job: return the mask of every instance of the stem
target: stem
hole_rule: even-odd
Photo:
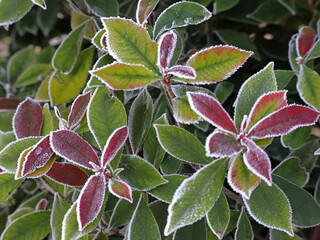
[[[239,203],[239,204],[244,205],[244,203],[242,199],[239,195],[234,193],[234,192],[231,191],[227,188],[223,186],[223,187],[222,191],[230,198],[234,200]]]

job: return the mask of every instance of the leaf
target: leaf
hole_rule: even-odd
[[[224,236],[230,220],[230,211],[228,202],[226,197],[223,192],[221,192],[219,198],[218,198],[213,206],[206,216],[207,222],[212,232],[220,239]]]
[[[77,219],[79,226],[79,231],[81,231],[96,219],[102,207],[105,195],[106,187],[106,180],[104,174],[97,174],[99,175],[94,175],[90,177],[83,188],[80,193],[78,202],[77,207]]]
[[[203,6],[197,3],[193,2],[178,2],[171,5],[160,14],[155,23],[153,33],[153,38],[156,39],[165,31],[170,30],[174,28],[185,27],[189,25],[197,25],[207,20],[211,17],[211,13]]]
[[[117,152],[121,149],[125,142],[128,136],[128,128],[126,125],[115,130],[108,139],[105,145],[104,149],[102,153],[101,162],[101,166],[105,168],[106,168],[106,165],[116,156]]]
[[[216,86],[214,92],[214,93],[221,104],[223,104],[228,98],[232,93],[234,88],[234,84],[233,84],[229,82],[219,82]]]
[[[85,0],[85,1],[88,6],[93,12],[95,14],[100,17],[118,16],[119,12],[119,5],[117,0],[108,0],[108,2],[106,2],[103,0]]]
[[[7,145],[16,140],[16,138],[13,132],[12,131],[8,132],[4,132],[0,131],[0,151],[7,146]]]
[[[0,193],[1,191],[0,198],[0,203],[2,203],[6,200],[9,195],[11,195],[22,182],[24,180],[20,179],[18,180],[14,179],[14,175],[7,173],[3,173],[1,174],[0,175]]]
[[[248,133],[248,137],[260,139],[270,137],[274,137],[286,134],[299,127],[305,126],[309,126],[315,124],[320,114],[319,112],[307,107],[300,105],[294,105],[294,104],[285,107],[269,115],[262,119],[252,127]]]
[[[92,39],[91,43],[101,51],[105,51],[106,49],[105,50],[106,45],[105,47],[106,41],[105,43],[106,39],[106,34],[105,36],[106,30],[104,29],[100,29],[95,35]],[[105,55],[100,58],[100,59],[106,57],[104,56],[108,56],[109,55]],[[99,61],[98,59],[97,63]],[[94,69],[96,68],[95,66]],[[101,67],[100,65],[99,67]]]
[[[318,202],[314,199],[310,193],[294,184],[289,182],[283,178],[273,174],[274,181],[283,191],[289,199],[292,210],[292,223],[298,226],[303,228],[308,227],[312,227],[320,223],[320,206]]]
[[[98,157],[93,148],[82,138],[74,132],[67,130],[60,130],[51,132],[50,137],[50,144],[52,149],[58,156],[62,157],[75,164],[88,169],[93,169],[93,166],[89,163],[91,162],[100,167],[100,163]]]
[[[175,193],[172,202],[169,206],[168,212],[169,212],[166,228],[164,232],[166,236],[177,229],[195,222],[203,217],[213,206],[220,194],[224,179],[227,167],[227,163],[226,159],[219,159],[207,165],[198,171],[191,177],[183,181]]]
[[[202,164],[206,164],[212,161],[212,159],[206,156],[204,147],[198,139],[193,135],[187,131],[183,129],[174,126],[168,125],[154,125],[157,135],[158,140],[164,150],[171,155],[181,160],[186,161],[191,163]]]
[[[196,79],[197,77],[196,72],[193,68],[189,66],[180,65],[176,65],[168,69],[168,74],[170,74],[179,78],[188,79]]]
[[[106,87],[102,87],[96,89],[89,103],[87,111],[88,126],[96,141],[100,149],[102,150],[107,140],[115,130],[127,124],[127,118],[126,113],[124,107],[122,103],[118,98],[114,97],[109,97],[109,92]]]
[[[39,6],[45,10],[47,9],[46,2],[43,0],[32,0],[32,1],[34,4]]]
[[[251,224],[246,214],[245,209],[246,208],[242,207],[241,211],[237,224],[237,228],[235,234],[235,240],[249,239],[253,240],[254,235],[253,232]]]
[[[132,150],[134,154],[137,154],[143,146],[152,123],[153,111],[153,101],[146,89],[143,89],[136,98],[132,104],[129,113],[128,123],[129,129],[129,138]]]
[[[147,20],[153,11],[156,7],[159,1],[160,0],[139,0],[138,3],[136,13],[136,21],[140,24],[144,24],[148,21]]]
[[[288,54],[289,58],[288,59],[292,70],[296,72],[298,72],[300,67],[298,63],[297,64],[298,55],[296,45],[296,39],[298,34],[294,34],[291,38],[289,42],[288,50]]]
[[[179,122],[187,124],[197,123],[202,120],[202,118],[190,108],[190,105],[187,96],[184,96],[180,97],[175,97],[172,101],[173,106],[173,110],[174,118]]]
[[[206,237],[207,231],[206,223],[204,218],[202,218],[202,219],[198,221],[191,225],[186,226],[177,230],[174,235],[174,240],[197,240],[201,239],[203,240],[207,240],[207,235]]]
[[[49,82],[54,75],[54,73],[51,73],[43,80],[39,87],[35,97],[35,100],[40,101],[50,101],[49,90]]]
[[[51,131],[53,131],[53,123],[50,111],[49,105],[46,103],[43,107],[42,111],[43,117],[43,122],[41,131],[41,135],[44,136],[50,134]]]
[[[300,70],[298,76],[297,89],[301,99],[307,104],[317,109],[318,110],[320,110],[320,77],[318,73],[310,68],[304,65],[301,65]]]
[[[49,178],[61,184],[71,186],[83,186],[86,182],[88,179],[88,174],[82,170],[78,167],[72,164],[63,162],[64,163],[58,162],[54,162],[52,166],[48,172],[46,174]]]
[[[89,40],[91,40],[94,36],[96,32],[96,26],[91,17],[81,12],[81,10],[76,10],[72,9],[71,14],[71,27],[73,30],[80,26],[80,25],[85,24],[84,34],[83,37]],[[86,8],[87,10],[87,7],[83,7]]]
[[[39,136],[40,134],[43,121],[43,118],[41,106],[34,100],[28,97],[18,105],[17,109],[13,118],[13,124],[14,132],[17,138],[22,138],[32,136]]]
[[[7,145],[0,153],[0,167],[6,170],[6,172],[14,174],[16,172],[18,159],[22,151],[32,146],[38,142],[41,138],[39,137],[29,137],[25,138],[19,139]]]
[[[244,116],[245,115],[249,115],[250,112],[255,103],[261,95],[268,92],[277,90],[277,84],[273,68],[274,64],[271,62],[263,69],[257,73],[252,76],[244,82],[240,89],[236,100],[234,104],[235,109],[235,113],[234,117],[237,128],[239,129]]]
[[[56,51],[52,59],[52,65],[56,71],[57,70],[58,70],[65,74],[71,73],[72,71],[76,66],[77,59],[79,55],[86,23],[84,23],[70,32],[63,42],[61,43],[59,47]]]
[[[290,204],[286,196],[280,188],[274,184],[269,187],[265,182],[261,181],[257,188],[253,191],[249,200],[244,199],[245,204],[248,211],[251,216],[259,223],[269,228],[275,229],[283,231],[292,236],[293,232],[291,223],[292,213]]]
[[[148,190],[156,187],[167,182],[153,166],[149,163],[141,158],[137,156],[129,155],[123,155],[120,162],[119,167],[125,169],[119,173],[119,178],[125,182],[134,189],[141,190]]]
[[[109,64],[113,62],[115,60],[109,55],[103,55],[103,56],[99,58],[96,62],[93,67],[93,69],[97,69],[104,66]],[[105,87],[104,81],[100,81],[102,80],[98,78],[92,75],[91,75],[89,80],[87,84],[88,87]]]
[[[3,110],[15,110],[21,101],[22,100],[10,98],[0,98],[0,109]]]
[[[269,233],[270,239],[271,240],[279,240],[277,239],[286,240],[300,240],[302,239],[295,234],[293,237],[281,231],[279,231],[275,229],[270,229]]]
[[[67,103],[71,101],[77,97],[81,92],[87,82],[88,72],[91,67],[94,51],[94,47],[90,47],[82,51],[81,51],[73,68],[72,72],[66,75],[62,73],[57,73],[50,79],[49,86],[49,90],[50,100],[52,105],[58,105],[63,103]]]
[[[28,13],[31,8],[32,8],[33,4],[31,1],[19,0],[2,0],[0,3],[0,26],[3,26],[11,24],[18,21]],[[10,11],[7,10],[10,9]]]
[[[78,125],[79,125],[83,118],[86,113],[89,102],[91,98],[92,93],[93,92],[89,91],[77,97],[72,104],[70,112],[68,116],[68,123],[70,127],[70,129],[72,129]]]
[[[291,149],[296,149],[300,147],[307,141],[310,136],[312,128],[312,126],[305,126],[307,127],[302,127],[298,128],[287,134],[281,136],[281,142],[283,146],[288,147]]]
[[[226,111],[222,106],[218,100],[207,94],[203,93],[188,92],[187,94],[191,108],[199,115],[211,124],[216,127],[222,130],[232,134],[237,134],[238,132],[234,123],[229,115]]]
[[[35,209],[28,207],[19,207],[15,212],[10,215],[9,215],[7,220],[8,220],[7,224],[8,224],[21,217],[22,217],[27,214],[35,211]]]
[[[59,196],[59,194],[55,193],[54,198],[52,209],[52,211],[50,221],[50,226],[52,230],[52,238],[55,239],[61,239],[62,231],[62,223],[64,216],[70,207],[70,203],[64,199]]]
[[[103,25],[107,31],[107,47],[109,52],[111,56],[120,62],[128,63],[133,64],[140,64],[144,66],[150,70],[155,74],[159,73],[158,67],[156,66],[157,60],[157,44],[153,41],[151,39],[146,29],[140,25],[129,19],[121,18],[102,18]]]
[[[243,147],[240,142],[235,138],[234,137],[218,131],[215,131],[211,134],[210,134],[206,140],[206,155],[212,157],[229,157],[236,154],[240,153],[243,149]]]
[[[173,175],[165,175],[163,176],[165,180],[169,181],[168,182],[155,188],[148,191],[148,193],[160,200],[169,203],[171,203],[172,199],[174,194],[177,189],[186,178],[186,176],[175,174],[171,174]]]
[[[29,67],[19,75],[18,79],[15,81],[14,85],[17,87],[22,87],[30,85],[38,82],[41,81],[51,72],[52,68],[50,64],[36,64]]]
[[[312,47],[305,58],[306,60],[307,61],[312,59],[319,58],[320,56],[320,40],[318,39],[313,45]]]
[[[278,0],[278,2],[284,6],[288,11],[290,11],[291,14],[294,15],[296,14],[295,5],[295,1],[293,0]]]
[[[299,29],[298,35],[296,39],[296,43],[297,51],[299,57],[304,58],[310,50],[315,42],[317,36],[315,31],[311,28],[307,26],[304,26]]]
[[[108,185],[109,190],[111,193],[119,198],[124,199],[132,203],[133,199],[132,198],[132,191],[131,187],[124,182],[120,180],[114,178],[109,180]]]
[[[127,231],[128,239],[129,240],[149,240],[151,239],[156,240],[160,240],[161,238],[159,229],[156,220],[148,206],[147,202],[143,199],[143,194],[141,194],[137,207],[134,212],[128,227],[128,233]]]
[[[227,177],[229,185],[231,186],[234,191],[239,193],[243,196],[248,199],[250,198],[252,192],[259,183],[260,182],[260,178],[254,174],[248,169],[243,160],[243,154],[240,154],[232,158]]]
[[[175,49],[177,42],[177,35],[173,30],[166,33],[161,36],[158,42],[158,57],[157,64],[161,70],[162,72],[170,67],[170,65]]]
[[[290,82],[295,74],[295,72],[294,71],[284,70],[275,70],[275,74],[278,86],[278,90],[281,90],[285,88]]]
[[[180,80],[183,82],[193,84],[209,84],[219,82],[224,80],[231,76],[234,72],[240,68],[253,53],[254,52],[243,50],[232,46],[224,45],[222,46],[216,46],[207,48],[197,52],[189,58],[186,65],[190,66],[196,71],[197,77],[195,80]]]
[[[138,89],[155,81],[158,80],[158,76],[142,65],[115,62],[105,66],[94,70],[89,72],[94,76],[98,78],[108,86],[109,88],[117,90],[133,90]]]
[[[225,11],[235,6],[239,1],[240,0],[217,0],[214,2],[213,9],[214,7],[213,13],[214,15],[220,12]]]

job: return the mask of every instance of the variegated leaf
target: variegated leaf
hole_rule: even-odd
[[[160,0],[139,0],[137,7],[136,14],[136,21],[140,24],[144,24],[147,20],[148,18],[151,14],[157,5],[159,1]]]
[[[130,186],[124,182],[120,180],[116,179],[112,178],[114,179],[110,179],[108,185],[109,191],[116,196],[122,199],[125,199],[131,202],[133,201],[132,196],[132,190]]]
[[[74,101],[71,107],[71,109],[68,118],[68,122],[69,126],[71,129],[75,127],[80,123],[84,116],[87,110],[87,107],[89,103],[92,93],[91,91],[88,92],[78,96]]]
[[[305,26],[301,28],[300,27],[299,32],[296,41],[297,52],[299,56],[303,58],[309,51],[312,47],[316,39],[316,32],[311,28],[307,26]]]
[[[207,156],[216,157],[225,157],[234,155],[239,153],[242,151],[243,147],[240,142],[235,138],[222,132],[216,131],[211,134],[208,137],[206,141],[206,154]]]
[[[179,78],[188,79],[196,79],[197,75],[196,76],[196,72],[192,67],[188,66],[180,65],[176,65],[168,69],[168,74],[174,75],[175,76]]]
[[[158,42],[158,58],[157,63],[159,67],[163,72],[164,69],[168,69],[170,66],[171,60],[173,56],[177,41],[177,34],[173,31],[171,31],[166,33],[161,36]]]

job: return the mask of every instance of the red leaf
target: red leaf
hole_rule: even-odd
[[[271,165],[270,160],[268,156],[265,151],[264,151],[257,145],[251,140],[247,138],[242,139],[242,141],[247,147],[247,152],[244,153],[243,158],[244,156],[244,161],[249,170],[262,179],[270,186],[272,185],[271,174]]]
[[[286,95],[287,91],[278,91],[274,92],[271,92],[264,94],[257,100],[252,109],[250,113],[247,122],[248,120],[247,126],[246,126],[248,130],[256,123],[264,117],[286,106],[287,106],[287,104]]]
[[[223,133],[216,131],[211,134],[208,137],[206,141],[206,148],[207,156],[214,157],[224,157],[231,156],[238,153],[242,151],[243,147],[235,138]]]
[[[39,136],[40,134],[43,121],[42,109],[39,103],[28,97],[24,101],[20,103],[17,109],[13,118],[13,124],[14,132],[17,138],[22,138],[32,136]]]
[[[67,130],[58,130],[60,131],[51,132],[50,139],[51,146],[54,152],[58,155],[66,159],[71,162],[88,169],[93,169],[93,166],[89,163],[92,162],[98,166],[100,165],[99,160],[97,155],[93,149],[85,140],[75,133],[71,131]]]
[[[162,69],[167,69],[170,65],[171,60],[173,56],[175,48],[177,41],[177,37],[176,33],[173,32],[175,31],[169,31],[161,36],[158,43],[159,47],[158,48],[158,64],[161,70]]]
[[[71,129],[75,127],[80,123],[84,116],[86,112],[91,96],[92,91],[90,91],[86,93],[78,96],[74,101],[71,107],[70,114],[69,112],[68,120],[69,128]]]
[[[72,164],[68,163],[66,163],[54,162],[51,168],[47,173],[46,175],[53,180],[59,183],[71,186],[83,186],[86,182],[88,180],[88,176],[87,173],[82,170],[78,167]]]
[[[199,115],[214,126],[223,130],[227,132],[237,134],[237,130],[234,123],[228,113],[224,109],[218,100],[211,96],[203,93],[187,92],[188,99],[192,109]]]
[[[109,191],[116,196],[120,198],[122,198],[127,200],[130,202],[132,202],[132,191],[131,187],[124,182],[119,180],[114,179],[110,179],[108,185]]]
[[[270,137],[274,137],[286,134],[295,129],[299,127],[313,125],[317,120],[319,116],[319,112],[307,107],[299,105],[290,105],[283,108],[269,115],[262,119],[252,127],[248,134],[248,137],[260,139]]]
[[[167,73],[181,78],[188,79],[195,79],[196,77],[196,72],[192,67],[188,66],[181,65],[177,65],[170,68],[169,68]]]
[[[41,211],[46,210],[48,203],[49,202],[45,199],[41,199],[37,204],[35,208],[36,211]]]
[[[299,29],[299,31],[298,36],[296,40],[297,51],[299,56],[303,58],[309,51],[312,47],[316,39],[316,33],[314,30],[307,26],[305,26]]]
[[[102,160],[101,165],[102,166],[105,168],[107,164],[111,161],[120,149],[124,144],[128,136],[128,128],[126,125],[115,130],[110,136],[106,142],[106,144],[103,151],[101,159]]]
[[[136,19],[139,24],[144,24],[157,5],[159,1],[160,0],[139,0],[136,13]]]
[[[22,175],[25,176],[33,172],[38,168],[40,168],[44,166],[50,159],[53,154],[53,152],[50,146],[50,137],[51,136],[47,135],[36,144],[31,151],[27,154],[25,163],[24,164],[22,172]]]
[[[0,98],[0,110],[7,110],[16,109],[19,104],[22,101],[18,99],[2,98]]]
[[[77,218],[79,225],[79,231],[81,231],[97,217],[102,207],[105,194],[106,186],[106,180],[103,174],[97,175],[92,175],[86,183],[84,187],[83,187],[79,196],[77,207]]]

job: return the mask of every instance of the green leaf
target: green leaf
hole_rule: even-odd
[[[14,175],[5,173],[4,174],[0,174],[0,203],[3,203],[10,194],[15,191],[16,188],[21,184],[23,180],[22,179],[16,180],[14,179]]]
[[[157,62],[157,42],[152,41],[146,29],[142,26],[129,19],[121,18],[102,18],[102,21],[107,31],[107,44],[110,55],[120,62],[135,64],[142,64],[150,70],[157,74],[160,72],[156,64]]]
[[[39,87],[35,97],[35,100],[40,101],[50,101],[49,90],[49,83],[51,79],[54,75],[54,73],[53,73],[49,75],[44,79]]]
[[[11,24],[18,21],[29,12],[29,11],[33,5],[34,4],[30,1],[22,0],[4,0],[0,1],[0,26],[10,25]]]
[[[102,37],[105,37],[106,30],[104,29],[100,29],[95,35],[92,39],[92,44],[97,47],[100,51],[105,51],[105,47],[102,42]],[[102,55],[101,59],[103,57]],[[104,55],[107,56],[109,55]]]
[[[281,4],[293,15],[295,15],[296,12],[295,7],[295,0],[276,0]]]
[[[163,184],[167,182],[154,167],[153,165],[141,158],[137,156],[131,155],[123,155],[120,162],[119,167],[124,168],[124,170],[120,172],[119,177],[124,181],[129,184],[132,188],[140,190],[149,190]]]
[[[0,111],[0,120],[1,124],[0,125],[0,131],[6,132],[8,131],[12,131],[12,119],[15,112],[14,110],[11,110],[7,111]]]
[[[304,127],[301,127],[285,135],[282,135],[281,138],[281,142],[285,147],[289,147],[291,149],[296,149],[302,146],[308,139],[310,137],[312,126],[308,126]]]
[[[254,238],[252,227],[250,222],[245,211],[245,209],[246,208],[242,207],[241,212],[239,218],[237,222],[237,228],[235,234],[235,240],[249,239],[253,240],[253,236]]]
[[[119,5],[117,0],[108,0],[107,2],[104,0],[85,0],[85,1],[87,5],[92,11],[92,12],[98,16],[102,17],[117,16],[118,16],[119,10]]]
[[[87,112],[88,125],[90,130],[94,137],[101,150],[103,149],[107,140],[112,133],[118,128],[127,124],[127,120],[126,113],[124,107],[122,103],[118,98],[114,97],[109,97],[109,90],[105,87],[100,87],[102,88],[97,88],[90,101]]]
[[[283,70],[275,70],[275,74],[278,86],[278,90],[282,90],[283,89],[288,85],[290,81],[293,77],[295,73],[293,72],[295,71]]]
[[[83,37],[89,40],[90,41],[94,36],[96,32],[96,26],[91,17],[82,13],[79,12],[79,9],[78,11],[74,10],[72,10],[71,15],[71,28],[74,29],[78,27],[83,24],[86,24]]]
[[[263,181],[262,180],[252,193],[249,200],[244,199],[245,204],[250,215],[259,223],[265,226],[270,228],[274,228],[285,232],[289,234],[289,235],[293,235],[293,232],[291,222],[292,217],[291,214],[292,212],[290,204],[286,196],[282,190],[278,186],[274,184],[270,187]]]
[[[50,132],[54,130],[52,118],[50,111],[49,104],[46,103],[43,107],[43,111],[42,109],[43,115],[43,122],[41,131],[41,135],[44,136],[50,134]]]
[[[220,239],[223,237],[227,229],[230,219],[230,211],[228,202],[226,197],[223,192],[221,192],[219,197],[211,209],[207,214],[206,216],[207,222],[212,232]]]
[[[281,231],[274,229],[270,229],[269,236],[271,237],[268,239],[273,240],[301,240],[301,238],[296,235],[292,236],[290,236],[287,234]]]
[[[225,11],[232,8],[233,7],[240,1],[238,0],[217,0],[214,2],[213,9],[214,7],[213,14],[216,14],[220,12]]]
[[[197,123],[203,119],[196,113],[191,109],[188,99],[187,95],[180,97],[176,97],[172,100],[174,119],[175,117],[176,121],[187,124]]]
[[[165,180],[169,181],[168,182],[155,188],[148,191],[151,195],[162,201],[169,203],[171,203],[172,199],[174,194],[177,189],[186,178],[186,176],[175,174],[171,174],[173,175],[165,175],[163,176]]]
[[[234,88],[234,84],[233,84],[229,82],[219,82],[216,86],[214,92],[217,98],[222,105],[228,98],[232,93]]]
[[[277,84],[273,68],[274,64],[271,62],[263,69],[246,80],[239,91],[237,98],[234,105],[235,107],[235,122],[238,129],[239,129],[244,115],[249,115],[250,112],[254,104],[259,97],[265,93],[277,90]]]
[[[50,98],[52,105],[58,105],[64,103],[68,103],[74,99],[80,94],[86,83],[88,75],[88,71],[91,67],[94,52],[95,48],[91,47],[80,52],[76,62],[71,73],[67,75],[60,73],[56,73],[51,79],[49,85],[49,90]]]
[[[226,158],[217,160],[202,168],[181,184],[175,193],[172,202],[169,206],[168,212],[169,212],[167,223],[165,230],[165,235],[168,235],[172,232],[184,226],[192,224],[202,218],[213,206],[220,194],[224,180],[228,162]]]
[[[90,71],[93,76],[97,77],[109,87],[109,88],[117,90],[131,90],[138,89],[155,81],[160,78],[158,76],[142,65],[121,63],[119,62],[115,62],[109,65]]]
[[[305,61],[312,60],[310,59],[315,59],[320,57],[320,40],[319,40],[315,42],[305,58]]]
[[[153,215],[148,205],[143,196],[143,194],[141,194],[139,202],[134,212],[128,228],[128,240],[160,240],[161,238],[158,226],[156,220]]]
[[[6,172],[14,174],[17,168],[17,165],[19,157],[22,151],[36,144],[41,138],[42,137],[27,137],[15,141],[6,146],[0,153],[0,167],[6,170]]]
[[[73,68],[76,67],[75,65],[80,52],[83,36],[86,24],[83,24],[78,27],[69,33],[65,40],[61,43],[59,47],[56,51],[53,57],[52,61],[52,65],[56,71],[57,70],[58,70],[65,74],[72,72]]]
[[[189,79],[180,79],[178,80],[186,83],[197,84],[207,84],[219,82],[225,80],[244,64],[247,59],[252,55],[252,51],[246,51],[232,46],[224,45],[206,48],[196,53],[190,57],[186,64],[194,68],[197,74],[197,78],[195,80]]]
[[[206,156],[204,147],[198,139],[193,135],[187,131],[183,129],[174,126],[168,125],[154,125],[157,133],[157,137],[159,142],[165,151],[171,155],[181,160],[186,161],[191,163],[202,164],[206,164],[212,161],[212,159]]]
[[[96,62],[93,67],[93,69],[97,69],[106,65],[110,64],[115,60],[109,55],[103,55],[103,56],[99,58]],[[87,84],[88,87],[104,87],[105,85],[105,83],[98,78],[92,75],[91,75],[89,80]]]
[[[288,181],[283,178],[273,174],[273,179],[276,184],[281,188],[288,198],[290,202],[292,209],[292,223],[300,227],[312,227],[320,223],[320,206],[318,202],[314,199],[310,193],[296,185]]]
[[[145,88],[140,93],[136,98],[132,104],[129,113],[128,121],[129,131],[129,138],[133,154],[138,154],[144,143],[152,123],[153,109],[153,100]]]
[[[166,239],[165,238],[164,234],[163,234],[167,218],[167,214],[163,214],[166,213],[167,213],[168,205],[168,204],[161,201],[156,201],[158,200],[151,202],[149,205],[149,207],[153,214],[157,222],[160,232],[162,239]]]
[[[60,10],[60,2],[58,1],[48,1],[46,2],[48,10],[50,11],[43,11],[42,9],[38,9],[37,12],[37,19],[36,17],[37,24],[43,33],[45,37],[47,37],[54,26],[58,19],[56,16],[57,16],[57,14]]]
[[[16,138],[13,132],[4,132],[0,131],[0,151],[7,146],[7,145],[16,140]]]
[[[173,240],[207,240],[206,235],[207,230],[206,227],[206,223],[204,219],[204,218],[199,221],[198,221],[191,225],[186,226],[177,230],[174,236]]]
[[[39,6],[45,10],[47,9],[46,2],[43,0],[32,0],[33,3]]]
[[[185,27],[189,25],[196,25],[201,23],[207,20],[211,17],[211,13],[203,6],[197,3],[193,2],[179,2],[171,5],[160,14],[155,23],[154,28],[153,34],[153,38],[156,39],[163,33],[168,30],[175,28],[181,27]]]
[[[62,223],[64,216],[70,207],[70,203],[63,199],[57,192],[54,196],[53,206],[52,207],[52,211],[51,215],[50,224],[52,231],[52,238],[55,239],[61,239],[62,237]]]
[[[320,205],[320,176],[319,176],[316,184],[314,193],[314,197]]]
[[[35,64],[37,65],[33,65],[26,69],[18,78],[14,84],[17,87],[21,87],[30,85],[36,83],[45,79],[47,75],[51,72],[52,68],[50,64]]]
[[[179,160],[171,155],[167,154],[166,154],[160,167],[162,173],[163,172],[165,174],[170,174],[177,173],[182,163],[181,160]]]
[[[291,157],[286,160],[281,162],[275,169],[274,167],[273,174],[274,174],[278,175],[295,184],[302,187],[303,186],[308,182],[309,178],[309,174],[307,173],[305,168],[300,167],[300,159],[295,157]]]
[[[297,88],[300,96],[303,101],[307,104],[317,109],[318,110],[320,110],[320,77],[318,73],[310,68],[304,65],[300,65],[300,70],[298,76]]]
[[[40,212],[35,212],[27,214],[22,217],[17,219],[10,224],[5,230],[1,236],[1,240],[10,240],[14,239],[25,240],[42,240],[50,231],[50,211],[38,211]]]
[[[297,73],[299,72],[299,66],[297,62],[298,56],[296,44],[296,42],[298,34],[296,34],[292,36],[289,42],[288,49],[288,54],[289,58],[288,59],[291,67],[294,72]]]
[[[34,209],[29,207],[24,208],[20,208],[20,206],[17,210],[10,215],[8,217],[8,223],[12,222],[18,218],[19,218],[27,214],[35,211]]]

